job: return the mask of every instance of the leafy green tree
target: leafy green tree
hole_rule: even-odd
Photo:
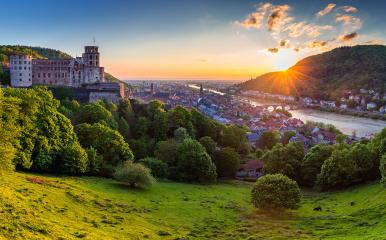
[[[126,120],[122,117],[118,117],[116,121],[118,125],[118,129],[119,133],[123,136],[126,141],[130,141],[129,140],[131,137],[131,132],[130,127]]]
[[[297,134],[296,133],[295,131],[287,131],[285,132],[284,133],[284,134],[282,138],[282,142],[284,145],[288,144],[290,139]]]
[[[263,149],[271,149],[277,144],[280,142],[280,136],[279,132],[275,131],[265,131],[257,142],[257,146]]]
[[[155,181],[151,174],[150,169],[147,168],[143,165],[138,163],[134,163],[127,161],[129,162],[125,162],[117,167],[116,167],[115,171],[113,175],[116,180],[124,183],[127,184],[132,187],[143,188],[147,188],[151,186]]]
[[[258,179],[253,186],[252,191],[252,201],[256,208],[264,209],[269,210],[291,209],[295,209],[299,207],[301,195],[299,187],[296,181],[292,180],[286,176],[281,174],[268,174]]]
[[[186,129],[182,127],[179,128],[174,131],[174,138],[177,142],[181,142],[185,139],[189,137],[189,135]]]
[[[208,136],[212,138],[213,140],[217,141],[219,140],[221,136],[220,135],[222,131],[222,130],[226,127],[221,124],[217,123],[211,119],[205,116],[196,109],[194,107],[191,111],[192,121],[193,126],[197,133],[197,137],[203,137]]]
[[[197,141],[192,139],[186,138],[178,147],[177,163],[178,177],[179,179],[184,181],[199,182],[213,182],[217,179],[216,168],[210,157],[206,152],[204,147]]]
[[[93,147],[103,158],[102,170],[100,171],[102,175],[110,176],[114,167],[126,161],[131,161],[134,157],[132,152],[128,144],[124,140],[124,138],[120,135],[118,131],[112,129],[102,124],[97,123],[92,125],[85,123],[83,124],[77,125],[76,130],[77,135],[81,144],[84,148],[88,148]]]
[[[222,139],[222,145],[225,147],[230,147],[234,148],[237,152],[243,155],[245,155],[249,154],[250,150],[250,146],[248,142],[246,137],[247,129],[244,127],[239,127],[235,125],[228,125],[224,130],[223,136]]]
[[[149,157],[139,160],[139,163],[143,163],[142,164],[150,169],[153,176],[157,178],[166,178],[168,175],[168,167],[166,163],[162,161],[155,158]]]
[[[218,177],[222,177],[231,178],[235,177],[235,175],[239,167],[240,163],[240,157],[239,155],[233,148],[229,147],[225,147],[225,148],[215,151],[213,159],[216,167]]]
[[[177,160],[177,152],[178,144],[175,140],[171,139],[170,140],[162,141],[158,142],[156,145],[154,154],[156,158],[166,163],[170,166],[176,166]]]
[[[185,108],[181,106],[178,106],[173,109],[168,111],[167,114],[167,125],[169,133],[168,135],[171,137],[175,130],[181,127],[185,128],[190,136],[195,136],[195,134],[193,126],[191,119],[191,115],[189,111]]]
[[[129,125],[133,125],[134,123],[135,118],[135,114],[134,112],[130,101],[125,99],[121,99],[123,100],[120,100],[118,106],[117,105],[117,110],[118,116],[124,118]]]
[[[151,155],[154,144],[154,141],[151,139],[144,137],[142,137],[138,139],[130,139],[129,142],[134,155],[136,160],[138,160],[144,158],[145,158]]]
[[[95,175],[95,176],[99,175],[99,170],[100,172],[103,162],[103,157],[99,154],[97,152],[93,147],[89,147],[91,148],[86,149],[86,151],[88,158],[88,164],[87,168],[86,173],[91,175]]]
[[[80,143],[74,143],[65,146],[60,153],[58,170],[60,173],[71,174],[81,174],[86,172],[88,164],[88,157],[87,152],[78,144]]]
[[[317,178],[317,176],[320,172],[323,164],[331,155],[334,148],[334,147],[330,145],[320,144],[319,144],[314,146],[308,151],[303,160],[301,168],[302,177],[301,180],[302,185],[309,186],[314,186],[316,182]]]
[[[280,173],[286,175],[292,179],[299,180],[301,174],[299,174],[302,161],[304,157],[304,149],[302,145],[298,142],[294,142],[284,146],[280,144],[275,145],[272,149],[268,151],[263,155],[262,159],[264,162],[264,169],[265,173],[272,174]]]
[[[353,184],[357,170],[357,167],[353,159],[352,160],[349,156],[350,153],[348,149],[338,149],[333,151],[332,155],[325,161],[321,168],[321,172],[318,176],[318,184],[321,188],[323,190],[346,187]]]
[[[106,123],[106,124],[114,129],[117,129],[117,124],[114,119],[111,112],[104,107],[100,102],[95,102],[97,103],[91,103],[83,105],[82,105],[76,113],[74,119],[76,124],[86,123],[90,124],[99,123]]]
[[[373,178],[379,176],[378,172],[374,177],[372,169],[374,168],[373,156],[368,146],[364,144],[359,143],[355,143],[351,148],[348,157],[349,158],[354,161],[355,165],[357,166],[356,177],[356,181],[360,182],[371,179],[375,179]]]
[[[380,170],[382,177],[381,181],[386,188],[386,154],[384,154],[381,159],[380,164]]]
[[[134,128],[135,136],[138,138],[143,138],[148,137],[148,134],[151,123],[146,117],[139,117],[137,120],[137,121]]]
[[[207,153],[211,156],[213,156],[217,148],[217,144],[211,137],[207,136],[206,136],[199,139],[200,144],[206,149]]]

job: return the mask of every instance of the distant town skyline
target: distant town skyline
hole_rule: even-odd
[[[383,44],[386,38],[384,9],[386,3],[374,0],[342,0],[336,1],[314,0],[271,1],[229,0],[162,1],[150,0],[145,1],[101,0],[95,1],[56,0],[12,1],[0,0],[2,11],[0,18],[2,25],[0,44],[38,46],[57,49],[75,56],[81,56],[83,45],[93,45],[95,39],[101,53],[101,63],[109,73],[124,80],[245,80],[272,71],[285,70],[304,57],[326,51],[339,46],[362,44]]]

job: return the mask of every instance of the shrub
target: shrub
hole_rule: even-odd
[[[168,167],[166,163],[160,160],[155,158],[148,157],[138,161],[141,163],[150,169],[151,169],[151,173],[154,177],[159,178],[166,178],[168,173]]]
[[[211,137],[207,136],[206,136],[199,139],[200,144],[206,149],[207,153],[212,157],[217,148],[217,144]]]
[[[132,187],[143,188],[147,188],[151,186],[154,182],[155,181],[150,172],[150,169],[147,168],[143,165],[138,163],[126,162],[116,168],[114,173],[113,175],[116,180],[122,182],[131,186]]]
[[[61,152],[60,155],[59,172],[69,174],[78,174],[86,172],[88,164],[88,157],[86,151],[78,144],[70,144],[66,146],[65,146]]]
[[[211,182],[215,181],[217,177],[216,168],[210,157],[205,150],[205,149],[198,141],[191,139],[187,138],[179,145],[177,151],[178,151],[177,160],[177,167],[178,179],[186,181],[203,182]]]
[[[252,191],[252,200],[255,206],[256,207],[262,209],[295,209],[299,206],[301,194],[297,183],[286,176],[279,174],[275,174],[273,175],[266,175],[258,179],[253,186]]]

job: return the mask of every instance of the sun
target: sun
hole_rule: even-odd
[[[278,53],[274,54],[274,66],[277,71],[285,71],[287,70],[296,63],[296,55],[293,50],[289,49],[280,49],[280,50]]]

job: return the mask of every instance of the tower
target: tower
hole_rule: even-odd
[[[99,59],[100,55],[98,50],[98,46],[85,46],[85,53],[83,53],[83,61],[84,59],[85,66],[92,67],[99,67]]]
[[[204,94],[204,92],[203,85],[201,82],[200,87],[200,94],[202,98]]]
[[[14,87],[30,87],[32,84],[32,56],[26,55],[11,55],[9,60],[10,64],[10,68],[11,86]]]

